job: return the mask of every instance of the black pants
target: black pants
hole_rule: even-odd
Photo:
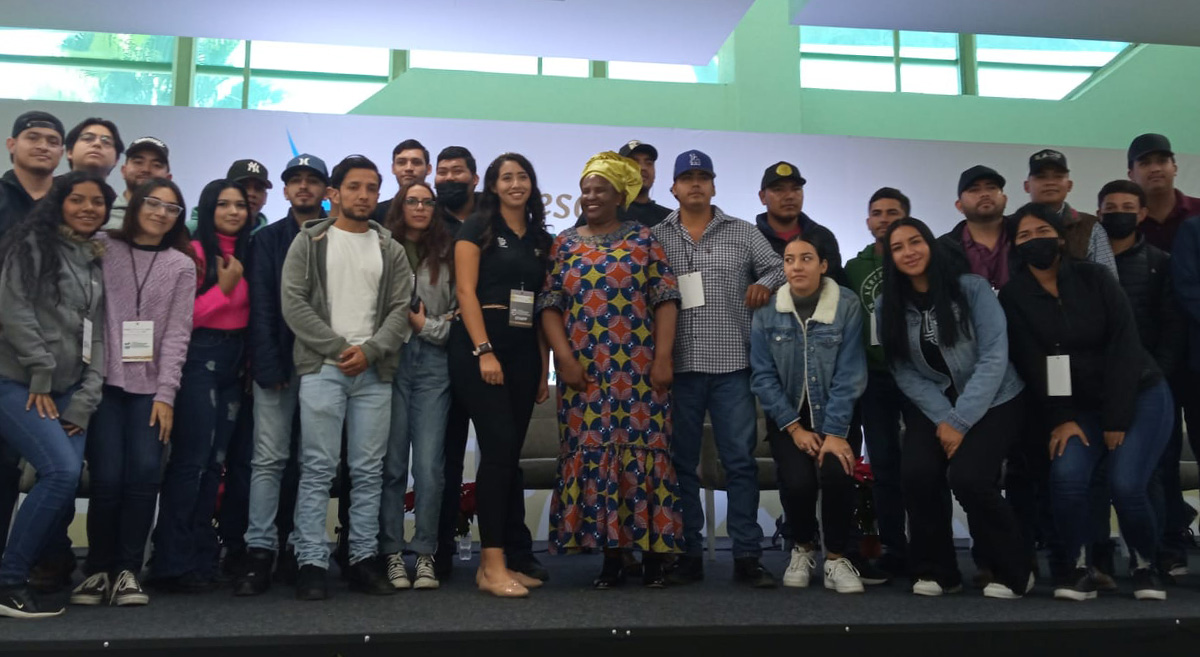
[[[823,543],[825,551],[844,556],[849,546],[856,499],[854,478],[846,473],[838,458],[828,454],[818,470],[816,459],[800,450],[789,435],[767,420],[767,438],[777,470],[777,475],[781,483],[780,498],[795,544],[815,543],[817,531],[816,507],[820,490],[821,518],[824,532]]]
[[[952,535],[952,506],[946,492],[948,486],[966,513],[978,563],[992,570],[998,581],[1022,593],[1030,573],[1031,559],[1012,508],[1001,495],[1000,484],[1001,465],[1023,427],[1022,412],[1025,403],[1022,395],[992,409],[967,432],[953,459],[948,459],[936,435],[936,426],[910,402],[905,404],[906,431],[903,444],[902,465],[903,488],[910,527],[910,567],[915,577],[935,580],[945,588],[961,584]]]
[[[8,447],[1,436],[0,438],[0,556],[2,556],[8,537],[8,533],[16,503],[19,498],[19,486],[21,471],[19,467],[20,455],[16,450]]]
[[[504,384],[499,386],[490,385],[482,380],[469,335],[461,320],[452,325],[448,345],[448,357],[454,397],[466,408],[474,424],[481,453],[476,485],[477,506],[481,544],[485,548],[506,548],[518,532],[510,529],[515,521],[524,526],[524,485],[519,460],[539,386],[541,374],[541,362],[535,329],[509,327],[507,310],[484,309],[483,313],[487,334],[503,370]]]

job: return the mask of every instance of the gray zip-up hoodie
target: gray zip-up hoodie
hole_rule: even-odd
[[[327,246],[326,233],[336,220],[329,218],[307,222],[290,246],[284,263],[281,282],[282,311],[284,319],[295,335],[294,358],[296,376],[317,373],[327,359],[335,360],[351,345],[345,338],[334,332],[331,326],[331,304],[328,295],[326,273]],[[407,316],[413,288],[412,273],[403,247],[379,224],[369,220],[369,228],[379,235],[383,266],[378,295],[375,332],[361,347],[369,363],[376,368],[381,380],[390,382],[398,365],[400,349],[412,333]]]
[[[431,271],[428,259],[418,264],[416,279],[416,294],[425,305],[426,321],[421,331],[413,336],[438,346],[445,346],[448,339],[452,313],[458,307],[450,267],[444,263],[440,265],[438,280],[436,284],[431,282]]]
[[[60,248],[62,265],[56,282],[61,295],[61,299],[45,284],[32,294],[21,284],[21,272],[15,259],[9,258],[0,274],[0,357],[0,376],[27,384],[32,394],[62,393],[78,383],[82,386],[72,397],[67,409],[59,409],[61,419],[85,429],[100,400],[105,359],[104,344],[104,301],[103,278],[99,263],[100,245],[73,234],[59,234],[54,248]],[[84,316],[92,321],[90,366],[82,362]],[[31,250],[33,266],[38,269],[41,264],[41,246],[30,236],[26,246]]]

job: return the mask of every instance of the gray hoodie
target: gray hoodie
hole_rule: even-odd
[[[327,359],[336,360],[351,344],[331,328],[331,305],[327,290],[326,270],[327,246],[326,233],[335,221],[334,217],[307,222],[292,243],[284,263],[281,282],[281,294],[283,317],[296,336],[294,359],[296,376],[317,373]],[[411,330],[407,316],[413,288],[412,273],[403,247],[391,237],[390,233],[371,220],[368,226],[379,235],[383,266],[378,295],[375,334],[360,346],[369,363],[376,367],[380,380],[390,382],[398,365],[401,346],[410,338]]]
[[[55,246],[61,250],[61,266],[57,282],[61,300],[45,285],[32,294],[24,289],[17,260],[9,257],[0,276],[0,376],[27,384],[32,394],[62,393],[78,383],[82,386],[73,396],[67,408],[59,411],[63,420],[85,429],[100,400],[105,359],[104,344],[104,307],[103,278],[99,263],[100,246],[77,236],[58,235]],[[92,322],[91,349],[91,365],[84,365],[82,358],[83,337],[82,332],[85,315]],[[31,236],[27,242],[35,269],[41,266],[41,246]]]

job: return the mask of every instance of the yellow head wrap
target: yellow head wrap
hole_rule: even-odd
[[[629,205],[640,193],[642,186],[640,167],[635,161],[611,151],[606,151],[598,154],[589,159],[581,175],[580,180],[591,175],[598,175],[609,181],[619,194],[626,195],[623,206],[626,210]]]

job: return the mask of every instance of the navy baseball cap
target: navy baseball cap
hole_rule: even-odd
[[[309,170],[317,174],[327,186],[329,182],[329,177],[326,164],[321,158],[307,153],[302,153],[291,159],[282,173],[281,178],[286,185],[292,174],[300,170]]]
[[[65,134],[63,124],[59,119],[50,113],[38,110],[34,110],[23,113],[14,122],[11,136],[14,138],[18,137],[20,133],[27,129],[37,127],[48,128],[56,131],[62,138]]]
[[[697,170],[704,171],[715,177],[715,172],[713,166],[712,159],[706,154],[698,150],[688,150],[678,156],[675,161],[674,172],[674,176],[675,180],[688,171]]]

